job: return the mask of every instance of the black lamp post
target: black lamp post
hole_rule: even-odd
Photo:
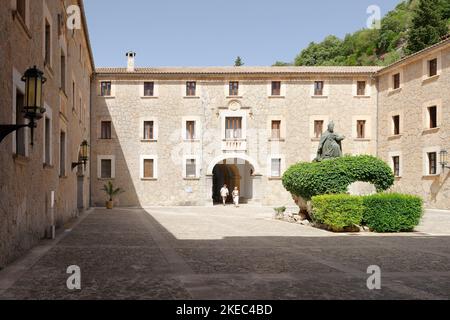
[[[81,165],[85,165],[83,166],[86,167],[88,159],[88,148],[89,146],[87,141],[85,140],[81,143],[80,147],[79,160],[80,161],[72,163],[72,170]]]
[[[34,130],[37,126],[35,121],[41,119],[46,110],[43,107],[43,85],[46,81],[46,79],[43,72],[38,69],[35,66],[27,70],[21,80],[25,82],[25,95],[23,111],[25,118],[30,120],[28,124],[20,125],[0,125],[0,143],[10,134],[22,128],[29,127],[31,130],[31,145],[34,145]]]
[[[447,158],[448,154],[448,151],[446,150],[441,150],[440,153],[440,166],[441,164],[443,171],[445,168],[450,169],[450,165],[449,167]]]

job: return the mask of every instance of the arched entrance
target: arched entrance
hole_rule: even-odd
[[[231,154],[229,155],[224,155],[213,160],[208,170],[208,176],[211,182],[209,185],[209,200],[212,203],[221,203],[220,189],[226,184],[230,192],[236,187],[239,189],[241,198],[239,202],[244,203],[254,202],[255,196],[255,178],[258,184],[260,180],[259,167],[255,161],[246,155],[236,154]],[[230,195],[228,202],[232,203],[232,199]]]

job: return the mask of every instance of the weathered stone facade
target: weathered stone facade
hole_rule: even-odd
[[[450,39],[436,45],[380,71],[378,75],[379,86],[379,112],[378,155],[393,167],[393,157],[399,157],[400,163],[400,172],[393,190],[418,195],[424,199],[427,207],[438,209],[450,209],[450,183],[449,179],[450,170],[440,165],[440,150],[450,150],[450,115],[449,111],[450,101],[449,87],[450,83]],[[428,153],[436,153],[436,173],[430,173]],[[430,116],[428,108],[437,106],[436,122],[435,126],[430,126]],[[400,74],[400,88],[394,90],[392,82],[394,74]],[[429,63],[436,58],[436,75],[430,77]],[[400,117],[399,131],[395,135],[393,120],[394,115]]]
[[[114,183],[127,191],[118,197],[117,204],[125,206],[178,205],[212,205],[213,168],[225,160],[230,164],[236,162],[239,172],[241,193],[250,203],[268,205],[284,205],[294,202],[283,187],[279,177],[271,177],[271,157],[281,160],[281,173],[289,166],[299,161],[310,161],[316,156],[318,141],[314,134],[314,120],[322,120],[324,131],[330,119],[336,123],[336,130],[347,137],[343,147],[344,154],[376,153],[376,129],[377,117],[375,80],[370,77],[380,68],[374,67],[350,68],[196,68],[138,69],[130,72],[120,69],[98,69],[91,88],[93,105],[92,112],[92,204],[103,207],[106,197],[101,189],[107,179],[101,179],[99,170],[102,157],[114,156]],[[233,139],[225,139],[225,117],[242,117],[242,139],[238,142]],[[142,179],[142,158],[149,155],[154,158],[156,175],[153,179]],[[183,175],[185,159],[191,157],[197,159],[199,164],[197,178],[187,178]],[[143,121],[154,121],[157,138],[152,141],[143,141]],[[184,122],[195,119],[197,135],[193,141],[187,141],[183,138]],[[101,121],[111,121],[113,126],[112,139],[101,139]],[[281,139],[271,140],[271,120],[281,121]],[[155,97],[143,97],[144,81],[154,82]],[[197,81],[196,97],[186,97],[186,81]],[[111,97],[100,96],[100,83],[112,82]],[[228,95],[229,81],[239,81],[239,95],[233,97]],[[272,81],[281,81],[281,96],[271,96],[270,90]],[[325,81],[323,96],[314,96],[314,81]],[[358,139],[356,125],[358,120],[366,121],[364,138]],[[356,96],[357,79],[366,82],[365,95]]]
[[[24,91],[24,84],[21,80],[23,73],[29,68],[35,65],[44,72],[47,80],[44,86],[45,117],[39,121],[35,130],[34,147],[30,146],[29,129],[22,129],[15,134],[9,135],[0,145],[0,268],[20,255],[43,237],[48,236],[52,225],[60,226],[78,214],[78,210],[89,207],[89,170],[77,173],[71,170],[71,161],[77,161],[80,143],[85,139],[89,140],[90,90],[90,79],[94,68],[89,42],[83,21],[81,30],[69,30],[58,24],[66,19],[66,8],[73,4],[83,8],[81,1],[71,0],[28,0],[20,2],[25,6],[18,9],[16,0],[2,1],[0,8],[0,72],[1,76],[0,101],[2,108],[0,115],[0,124],[13,124],[24,119],[20,111],[16,119],[16,101]],[[60,177],[60,131],[66,134],[65,173]],[[61,91],[61,52],[64,52],[66,71],[66,89]],[[51,207],[52,191],[55,192],[54,220],[52,222]],[[15,141],[17,134],[24,137],[18,151]],[[45,58],[46,25],[47,29],[49,55]],[[73,93],[72,83],[75,83],[75,97]],[[81,9],[81,18],[84,19],[84,13]],[[48,135],[44,137],[47,127]]]

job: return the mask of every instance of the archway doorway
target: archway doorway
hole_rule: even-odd
[[[213,202],[216,204],[222,203],[220,192],[221,188],[226,184],[230,192],[230,195],[227,200],[228,203],[233,203],[231,193],[235,187],[238,187],[240,194],[240,203],[246,203],[253,198],[253,176],[255,169],[252,164],[242,159],[235,158],[231,159],[227,159],[220,162],[215,165],[212,171],[213,178],[212,189],[212,194]]]

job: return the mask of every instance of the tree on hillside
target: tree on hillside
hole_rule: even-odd
[[[408,38],[407,53],[411,54],[421,50],[440,41],[442,37],[448,33],[448,29],[446,21],[442,18],[443,10],[440,4],[440,0],[420,0],[419,4],[414,11],[412,25],[408,33]]]
[[[235,61],[235,67],[239,67],[244,65],[244,64],[240,56],[238,56]]]

